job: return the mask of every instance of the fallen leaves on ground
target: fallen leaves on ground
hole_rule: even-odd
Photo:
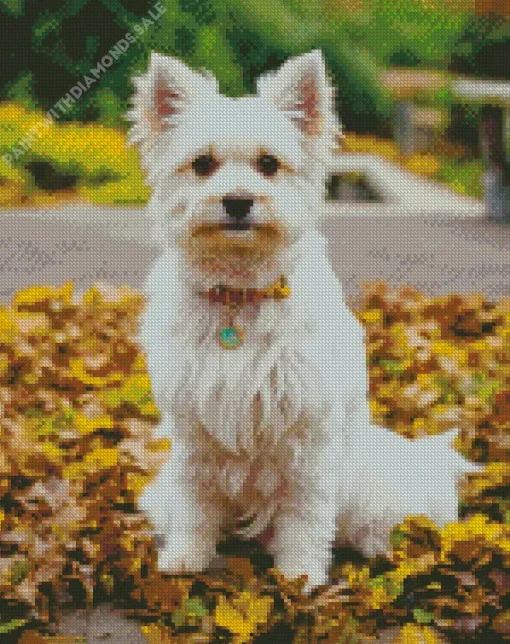
[[[373,419],[406,436],[418,437],[460,427],[456,447],[467,457],[485,465],[483,472],[467,476],[462,487],[462,520],[440,529],[425,517],[409,517],[392,532],[392,557],[368,560],[348,551],[337,550],[332,584],[308,596],[303,593],[304,580],[285,580],[271,564],[261,545],[254,542],[227,542],[227,568],[219,573],[173,578],[159,574],[149,524],[136,508],[137,497],[165,459],[171,446],[154,435],[159,416],[153,400],[145,362],[135,338],[144,299],[131,289],[97,285],[78,298],[71,282],[58,287],[34,286],[17,293],[10,304],[0,308],[0,634],[23,633],[22,644],[59,640],[47,633],[60,600],[90,607],[97,598],[112,600],[142,620],[141,630],[149,643],[197,642],[362,644],[378,640],[395,643],[488,642],[510,637],[510,500],[510,300],[490,304],[482,295],[429,297],[411,288],[392,289],[382,283],[367,284],[357,315],[366,327]]]

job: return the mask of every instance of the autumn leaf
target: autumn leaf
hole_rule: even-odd
[[[147,640],[147,644],[172,644],[176,641],[172,637],[170,628],[157,624],[150,624],[148,625],[142,625],[140,628],[141,632]]]
[[[438,631],[430,627],[409,623],[400,628],[392,629],[382,635],[380,640],[382,644],[447,644],[447,640],[440,635]]]
[[[15,321],[15,318],[12,312],[2,306],[0,309],[0,343],[5,344],[11,344],[15,339],[18,333],[18,327]]]
[[[86,385],[91,385],[99,387],[112,383],[120,382],[122,380],[123,376],[122,372],[117,371],[107,375],[108,376],[98,376],[91,374],[84,364],[84,358],[72,358],[69,362],[69,376],[76,378]]]
[[[70,303],[72,298],[74,288],[72,282],[68,282],[59,287],[37,285],[28,287],[15,293],[13,300],[13,304],[17,307],[45,302],[60,300],[61,302]]]
[[[151,392],[151,385],[149,377],[147,373],[134,373],[123,380],[121,386],[117,388],[112,387],[102,390],[101,399],[107,407],[116,409],[124,403],[129,404],[138,409],[142,415],[151,416],[157,416],[159,412],[152,399]]]
[[[27,575],[31,567],[30,561],[26,560],[22,560],[14,562],[11,568],[11,584],[15,585],[19,584]]]
[[[0,634],[4,634],[9,633],[19,628],[29,621],[26,619],[15,619],[8,622],[0,623]]]
[[[80,413],[76,413],[73,419],[75,427],[81,436],[93,433],[99,429],[109,429],[114,426],[114,422],[110,415],[105,414],[92,418],[90,418]]]
[[[248,592],[242,592],[235,596],[229,600],[223,596],[220,596],[215,611],[215,621],[217,625],[227,629],[234,635],[236,644],[243,644],[250,641],[259,626],[266,623],[273,604],[272,598],[268,597],[258,597]]]

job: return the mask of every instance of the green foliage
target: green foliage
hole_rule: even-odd
[[[421,624],[430,624],[433,620],[434,616],[433,613],[424,610],[419,608],[415,608],[417,609],[413,609],[413,616],[416,623]]]
[[[11,632],[19,628],[27,623],[29,619],[14,619],[7,622],[0,624],[0,634],[3,634]]]
[[[196,33],[196,46],[193,55],[193,61],[196,67],[209,69],[221,80],[225,91],[229,94],[234,95],[241,95],[244,91],[243,75],[240,66],[233,61],[233,53],[226,36],[224,29],[219,25],[202,25]]]
[[[17,585],[26,578],[31,568],[31,563],[26,559],[14,562],[11,568],[11,582],[13,585]]]
[[[6,97],[14,102],[24,106],[28,109],[32,109],[36,108],[37,104],[35,100],[33,91],[34,75],[32,71],[22,71],[16,79],[6,87],[5,92]]]
[[[0,7],[5,11],[10,14],[14,16],[18,16],[22,15],[24,8],[25,4],[24,0],[0,0]]]
[[[467,17],[466,13],[455,7],[450,7],[446,4],[427,3],[420,0],[373,0],[366,4],[365,10],[359,14],[355,13],[337,17],[345,21],[351,34],[357,42],[371,52],[381,64],[392,64],[408,66],[422,65],[428,67],[446,67],[449,61],[450,52],[456,41],[465,28]]]
[[[44,5],[13,0],[0,0],[0,50],[5,63],[0,70],[0,87],[5,87],[4,96],[30,107],[50,108],[87,74],[129,30],[137,39],[80,99],[73,103],[62,119],[98,120],[107,125],[125,125],[122,116],[128,106],[133,73],[144,70],[150,49],[180,57],[195,68],[205,67],[217,74],[223,92],[233,96],[253,90],[254,79],[262,72],[277,67],[285,58],[316,48],[323,48],[338,92],[338,103],[344,124],[351,130],[384,133],[391,110],[391,102],[377,82],[378,67],[389,63],[398,64],[447,66],[450,51],[468,29],[466,14],[416,0],[371,0],[362,11],[346,11],[340,3],[298,0],[274,0],[270,3],[251,0],[161,0],[166,12],[140,29],[153,5],[139,0],[129,2],[94,0],[46,0]]]
[[[182,607],[176,609],[172,614],[172,621],[175,627],[178,628],[197,620],[197,618],[202,618],[206,617],[210,614],[201,598],[195,597],[197,598],[189,598],[184,602]]]
[[[98,119],[103,125],[114,127],[122,127],[125,125],[125,121],[123,117],[123,103],[119,96],[109,87],[98,89],[96,97],[96,104],[98,112]]]
[[[442,164],[435,178],[440,181],[448,184],[455,189],[463,194],[477,198],[482,198],[483,192],[483,186],[482,179],[484,172],[484,168],[483,163],[479,160],[460,161],[444,159]]]
[[[38,106],[46,110],[50,108],[61,98],[125,35],[132,23],[146,14],[150,5],[140,0],[132,0],[129,4],[131,11],[127,11],[119,2],[103,2],[99,0],[75,0],[64,2],[60,0],[47,0],[43,3],[25,3],[3,0],[0,4],[0,50],[4,64],[0,70],[0,87],[5,89],[2,98],[12,98],[8,90],[21,78],[30,78],[27,95],[33,95]],[[127,51],[80,100],[76,101],[61,119],[95,120],[102,116],[96,106],[96,97],[99,91],[109,87],[118,97],[122,104],[118,109],[119,113],[126,109],[130,90],[128,79],[131,75],[133,63],[144,50],[135,42]]]
[[[348,130],[388,135],[392,100],[379,85],[378,71],[388,65],[455,68],[467,73],[495,74],[508,58],[508,24],[473,16],[468,10],[469,2],[462,7],[417,0],[367,0],[361,10],[346,10],[344,2],[312,0],[190,0],[160,0],[166,11],[160,18],[146,22],[153,4],[140,0],[68,0],[45,0],[44,4],[26,3],[21,0],[0,0],[0,50],[4,64],[0,70],[1,97],[13,100],[30,108],[49,109],[86,75],[127,32],[136,35],[136,42],[59,118],[67,120],[99,121],[106,125],[126,127],[123,115],[128,107],[132,88],[130,77],[144,70],[151,49],[179,57],[194,67],[211,69],[218,78],[223,92],[234,96],[253,91],[255,78],[265,71],[275,68],[288,57],[316,48],[323,49],[335,84],[342,121]],[[452,97],[443,95],[441,102],[449,105]]]
[[[460,73],[491,78],[509,78],[508,65],[507,61],[510,54],[510,24],[494,16],[490,17],[484,15],[470,18],[467,22],[453,45],[451,56],[451,68]]]

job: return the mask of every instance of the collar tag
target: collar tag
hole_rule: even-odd
[[[242,306],[248,303],[252,303],[256,304],[264,299],[272,298],[277,300],[281,300],[290,296],[291,291],[286,281],[285,275],[282,274],[277,282],[265,289],[245,288],[238,288],[219,285],[211,288],[206,291],[201,291],[200,295],[208,297],[210,304],[217,303],[228,306],[228,320],[226,325],[218,329],[217,336],[219,344],[226,349],[235,349],[242,345],[244,341],[244,332],[240,327],[234,324],[235,312]]]

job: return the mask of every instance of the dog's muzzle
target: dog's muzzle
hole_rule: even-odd
[[[226,195],[222,200],[223,207],[226,213],[233,221],[230,221],[225,224],[225,228],[232,230],[246,230],[250,228],[251,223],[248,219],[248,216],[254,203],[254,198],[242,197],[234,195]]]

